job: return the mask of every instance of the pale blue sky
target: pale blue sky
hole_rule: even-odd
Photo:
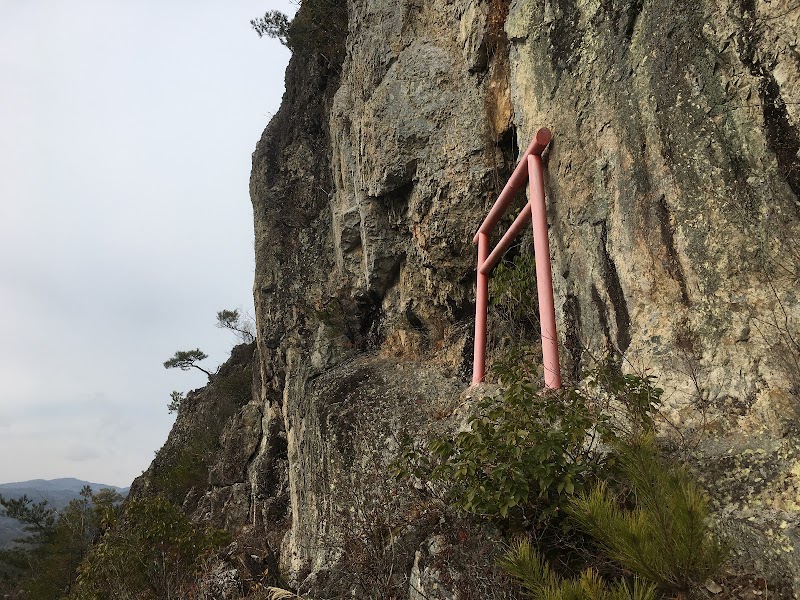
[[[161,364],[177,350],[199,347],[207,351],[211,368],[225,359],[235,339],[214,326],[216,310],[241,307],[252,312],[253,238],[248,186],[251,154],[269,118],[279,105],[289,52],[274,40],[258,39],[248,22],[271,8],[293,13],[295,6],[286,0],[126,0],[0,0],[0,482],[39,478],[71,477],[124,486],[145,469],[169,432],[174,417],[166,412],[170,392],[202,386],[204,375],[164,369]]]

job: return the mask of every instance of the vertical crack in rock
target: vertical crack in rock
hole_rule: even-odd
[[[618,349],[623,354],[631,343],[630,327],[631,323],[626,301],[616,266],[609,253],[607,245],[607,224],[604,219],[600,224],[600,238],[599,251],[605,284],[614,312],[616,328],[616,341]]]
[[[666,268],[671,277],[679,284],[683,303],[688,307],[691,303],[689,297],[687,284],[683,270],[675,244],[675,234],[674,227],[671,222],[671,215],[664,195],[662,195],[657,202],[655,206],[655,211],[660,226],[661,240],[666,250]]]
[[[601,297],[597,286],[593,283],[591,286],[590,297],[597,311],[603,334],[607,344],[608,350],[610,350],[612,346],[611,340],[612,340],[608,315],[607,308]]]
[[[380,327],[383,316],[383,311],[381,305],[382,297],[374,292],[357,292],[355,296],[356,304],[354,313],[358,322],[358,338],[355,342],[358,348],[364,350],[375,346],[379,343],[381,334]],[[398,264],[396,270],[399,275],[400,264]]]
[[[580,381],[580,372],[581,360],[584,350],[581,339],[581,310],[578,298],[573,294],[569,293],[566,297],[563,309],[565,319],[565,330],[564,334],[565,342],[565,346],[570,355],[571,361],[571,375],[575,381]]]
[[[248,462],[248,468],[252,464],[255,475],[255,481],[250,481],[253,488],[253,512],[257,512],[256,500],[260,501],[264,517],[279,521],[285,514],[289,506],[288,489],[288,453],[287,440],[283,425],[283,419],[276,415],[271,415],[267,427],[262,427],[262,438]]]
[[[625,36],[629,43],[632,39],[634,34],[637,21],[639,16],[643,10],[644,0],[634,0],[630,5],[627,16],[627,22],[625,30]]]
[[[788,114],[785,103],[781,96],[779,87],[773,75],[765,71],[758,91],[762,101],[768,148],[775,154],[780,171],[792,190],[796,198],[796,203],[800,203],[800,139],[800,135],[797,129],[789,124]]]
[[[789,117],[785,102],[780,93],[780,87],[769,67],[758,55],[758,45],[761,35],[760,29],[763,25],[756,23],[756,0],[741,0],[740,6],[742,13],[742,27],[740,31],[739,48],[740,59],[749,69],[751,74],[759,79],[758,93],[761,100],[767,146],[776,158],[779,170],[795,196],[795,205],[800,207],[800,132],[790,124]]]

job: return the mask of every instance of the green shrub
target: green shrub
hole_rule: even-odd
[[[538,326],[538,310],[535,257],[531,254],[521,254],[514,257],[512,261],[503,261],[494,269],[490,282],[489,299],[492,306],[492,310],[498,314],[504,323],[512,329],[511,335],[520,333],[520,329],[527,329],[536,330]]]
[[[133,500],[127,503],[122,519],[96,543],[81,566],[76,586],[69,596],[70,600],[104,600],[108,598],[167,598],[192,597],[203,557],[228,541],[224,532],[196,525],[172,503],[160,496]]]
[[[710,531],[707,498],[684,469],[667,464],[659,457],[651,436],[644,436],[640,442],[621,446],[617,450],[622,476],[630,488],[634,508],[626,508],[606,483],[600,483],[591,491],[572,499],[567,508],[568,513],[584,531],[596,539],[609,556],[627,569],[667,589],[685,593],[717,572],[726,559],[727,549]]]
[[[605,398],[607,410],[613,410],[615,414],[613,433],[614,440],[634,440],[655,429],[654,417],[662,401],[663,389],[656,387],[654,375],[623,374],[618,367],[613,355],[608,355],[602,360],[598,361],[595,367],[587,373],[584,383],[585,391],[590,397]]]
[[[655,600],[655,585],[643,583],[635,577],[632,585],[621,579],[610,585],[605,581],[592,569],[585,570],[578,579],[565,579],[556,574],[531,546],[529,541],[525,540],[514,545],[500,562],[501,567],[518,580],[532,598],[539,600]]]
[[[431,440],[426,446],[407,444],[396,473],[399,477],[412,475],[431,481],[434,487],[444,487],[448,501],[468,512],[489,517],[507,517],[513,508],[527,521],[533,516],[546,517],[556,514],[567,497],[583,491],[603,473],[611,456],[605,449],[626,433],[609,414],[609,404],[616,399],[625,410],[629,429],[637,431],[652,427],[651,410],[660,400],[661,391],[653,387],[650,379],[619,375],[615,377],[602,366],[589,374],[587,388],[591,394],[576,388],[545,392],[527,374],[531,367],[513,362],[500,369],[501,375],[509,384],[500,399],[483,398],[468,421],[468,430]]]
[[[214,451],[218,448],[218,442],[213,432],[194,431],[192,436],[184,445],[174,449],[170,455],[165,457],[164,462],[152,473],[156,491],[172,502],[178,504],[182,503],[191,489],[205,491],[208,486],[208,479],[209,463]]]
[[[246,367],[232,370],[228,373],[219,376],[215,382],[215,386],[224,396],[226,401],[220,403],[217,417],[220,422],[224,422],[234,414],[245,404],[252,398],[252,392],[253,372],[251,364]]]

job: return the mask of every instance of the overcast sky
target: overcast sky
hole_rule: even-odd
[[[235,340],[231,334],[213,327],[217,310],[241,308],[252,313],[253,231],[248,185],[252,151],[281,97],[288,51],[275,41],[256,37],[248,22],[271,8],[293,13],[291,2],[274,0],[0,0],[0,482],[68,476],[125,487],[146,468],[165,440],[175,416],[166,411],[170,392],[203,386],[203,374],[164,369],[162,363],[180,349],[203,348],[211,368],[224,361]]]

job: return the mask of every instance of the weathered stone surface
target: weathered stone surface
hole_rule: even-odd
[[[415,396],[430,404],[457,396],[470,369],[475,256],[471,238],[531,135],[541,126],[551,127],[555,137],[545,159],[555,293],[566,374],[576,377],[590,353],[620,352],[622,369],[653,372],[666,390],[665,425],[714,495],[723,528],[742,540],[741,563],[783,583],[786,597],[800,592],[800,561],[797,557],[798,453],[800,222],[800,76],[797,56],[800,10],[787,0],[642,2],[638,0],[432,0],[349,0],[343,64],[334,64],[307,48],[298,47],[288,69],[284,102],[255,149],[251,182],[256,238],[255,297],[258,347],[255,395],[227,418],[220,451],[209,466],[209,487],[190,501],[208,518],[235,528],[241,518],[265,534],[291,581],[321,590],[333,589],[332,572],[343,554],[335,518],[351,498],[340,490],[363,491],[358,453],[418,412]],[[414,579],[429,593],[436,581],[429,540],[419,540]],[[186,444],[178,425],[168,444]]]
[[[331,511],[340,510],[335,495],[326,495],[316,483],[333,478],[338,464],[337,428],[319,429],[327,398],[314,392],[319,382],[350,376],[342,363],[367,347],[400,357],[432,357],[442,370],[440,390],[427,393],[428,402],[447,391],[447,376],[468,366],[473,257],[470,235],[491,197],[496,194],[510,155],[510,146],[496,147],[499,131],[487,125],[489,108],[501,116],[493,120],[506,130],[509,125],[508,93],[497,92],[503,81],[495,77],[491,95],[477,55],[486,51],[485,32],[472,31],[470,22],[485,24],[486,5],[459,3],[448,8],[364,2],[348,5],[350,21],[346,61],[339,72],[298,51],[289,67],[284,105],[268,127],[254,155],[251,185],[256,226],[256,271],[255,292],[262,386],[261,399],[266,433],[248,468],[251,483],[273,464],[288,468],[288,507],[293,528],[282,546],[281,563],[299,584],[310,571],[309,583],[338,560],[331,539]],[[275,501],[273,491],[254,492],[253,511],[268,525],[279,517],[267,506]],[[399,394],[376,373],[360,394],[392,398]],[[401,406],[387,406],[385,415],[374,414],[375,426],[392,422]],[[495,111],[495,98],[506,98],[502,108]]]
[[[310,381],[367,345],[398,356],[428,357],[446,369],[468,369],[474,254],[470,238],[514,161],[510,131],[523,143],[542,125],[556,133],[546,161],[556,296],[567,371],[578,373],[588,349],[595,354],[613,349],[626,355],[625,368],[651,369],[668,390],[666,417],[709,458],[757,435],[791,445],[797,400],[798,347],[792,342],[798,319],[798,172],[796,14],[786,2],[723,4],[519,0],[511,3],[505,30],[511,43],[509,56],[492,20],[498,6],[482,2],[422,3],[350,2],[346,57],[334,87],[326,75],[317,105],[291,90],[310,83],[289,78],[288,105],[301,114],[313,114],[321,129],[301,130],[308,118],[278,116],[260,144],[274,148],[267,171],[259,149],[254,158],[253,191],[258,242],[256,292],[265,394],[281,407],[291,449]],[[285,552],[296,552],[314,533],[303,533],[320,513],[308,503],[307,471],[290,449],[288,461],[293,530]],[[285,196],[307,209],[288,227]],[[276,134],[282,119],[295,124],[291,139]],[[744,512],[728,513],[731,525],[748,521]],[[788,464],[774,474],[774,485],[788,477]],[[755,483],[742,473],[740,492]],[[782,509],[761,506],[764,519]],[[327,473],[329,455],[314,463]]]
[[[335,566],[347,538],[358,533],[347,528],[340,513],[343,506],[346,513],[355,507],[363,506],[366,497],[380,500],[389,506],[391,501],[385,491],[392,480],[387,467],[397,455],[399,439],[402,433],[424,429],[437,411],[448,415],[463,387],[459,380],[444,377],[438,369],[398,360],[366,357],[340,366],[303,383],[305,394],[287,407],[288,447],[293,520],[292,528],[285,541],[281,560],[289,573],[307,572]],[[298,380],[308,374],[300,372]]]
[[[795,492],[784,486],[795,465],[771,453],[769,472],[735,467],[748,462],[737,455],[748,447],[796,447],[798,347],[794,339],[800,320],[797,291],[800,224],[797,96],[797,26],[800,12],[785,2],[656,2],[513,1],[506,27],[511,43],[511,88],[517,123],[524,139],[542,124],[553,128],[556,137],[546,162],[556,294],[566,349],[576,365],[587,348],[598,353],[609,347],[626,354],[630,368],[651,370],[667,390],[667,417],[691,446],[701,447],[697,470],[717,472],[722,463],[736,470],[725,476],[725,491],[710,485],[722,504],[727,526],[759,538],[772,530],[784,540],[779,546],[765,540],[751,548],[784,548],[780,553],[758,561],[800,584],[793,530]],[[761,524],[775,521],[789,524],[783,532]],[[765,495],[753,492],[765,487],[774,491]]]
[[[365,2],[351,6],[351,20],[359,24],[348,40],[348,59],[344,65],[341,85],[333,100],[331,120],[332,164],[337,184],[332,200],[334,215],[357,210],[361,218],[360,252],[351,254],[349,239],[334,238],[334,254],[347,287],[375,295],[382,300],[381,310],[391,319],[401,320],[406,309],[413,311],[422,328],[434,340],[441,337],[454,312],[464,309],[472,292],[468,277],[474,258],[469,234],[492,193],[493,160],[502,162],[487,131],[484,107],[486,81],[468,71],[475,66],[472,58],[465,59],[461,51],[467,41],[459,37],[473,31],[467,26],[486,19],[475,16],[487,9],[484,5],[419,6]]]
[[[665,4],[566,2],[513,2],[506,27],[512,42],[512,91],[518,124],[526,137],[542,124],[554,128],[556,138],[548,159],[548,181],[557,295],[561,305],[561,320],[583,343],[569,350],[576,356],[582,346],[597,348],[601,340],[631,357],[639,365],[656,367],[683,397],[697,393],[684,375],[686,360],[699,362],[704,393],[713,400],[728,395],[752,402],[759,426],[773,429],[788,417],[784,400],[788,377],[776,355],[781,338],[772,311],[781,303],[791,319],[797,318],[796,265],[776,269],[777,263],[794,263],[800,206],[792,181],[800,171],[797,158],[779,158],[784,150],[796,152],[797,129],[787,109],[798,101],[789,88],[772,87],[774,57],[789,58],[797,41],[797,30],[779,42],[768,23],[771,16],[789,8],[777,2],[753,5],[678,3]],[[754,323],[762,324],[760,335],[751,335]]]
[[[710,440],[699,449],[693,460],[699,479],[713,495],[714,504],[723,531],[736,542],[733,548],[734,556],[745,564],[754,565],[757,571],[771,581],[783,583],[783,593],[790,596],[800,575],[796,558],[800,549],[800,536],[797,529],[800,523],[800,447],[795,438],[776,439],[775,436],[762,434],[734,439]]]
[[[241,598],[243,593],[243,587],[239,577],[238,569],[228,568],[223,564],[219,564],[205,577],[201,585],[201,597],[205,600],[232,600]]]

